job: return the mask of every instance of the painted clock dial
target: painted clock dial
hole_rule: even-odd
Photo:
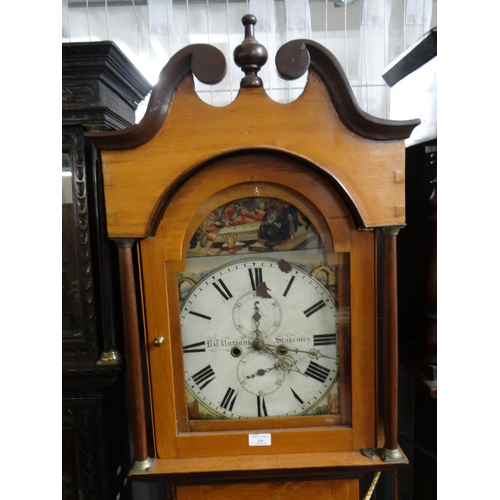
[[[204,276],[191,290],[184,300],[181,310],[181,325],[186,387],[198,401],[220,417],[243,418],[299,415],[305,413],[324,399],[336,379],[339,367],[337,344],[338,312],[330,293],[318,280],[302,269],[281,259],[256,257],[232,262]]]

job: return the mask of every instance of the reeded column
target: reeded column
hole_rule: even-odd
[[[397,277],[397,245],[396,240],[400,226],[381,228],[383,238],[382,245],[382,329],[383,363],[382,372],[383,376],[384,404],[384,419],[385,441],[382,453],[384,461],[400,460],[403,456],[399,449],[397,440],[398,422],[398,350]]]
[[[147,445],[145,404],[141,355],[140,347],[139,326],[132,246],[136,243],[134,239],[123,238],[114,240],[118,248],[120,280],[125,342],[125,351],[127,382],[130,399],[130,405],[135,461],[132,467],[132,471],[147,470],[152,466],[153,461],[148,455]]]

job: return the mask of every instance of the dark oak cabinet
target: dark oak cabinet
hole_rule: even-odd
[[[115,250],[106,236],[102,183],[95,153],[84,137],[85,131],[120,129],[134,124],[137,105],[151,91],[151,86],[112,42],[63,44],[62,50],[62,360],[62,499],[67,500],[99,500],[131,498],[131,486],[127,479],[130,462],[129,441],[120,310]]]

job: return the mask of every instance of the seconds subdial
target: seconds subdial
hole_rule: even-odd
[[[254,292],[248,292],[240,297],[235,303],[232,310],[232,315],[233,323],[237,331],[245,337],[253,340],[255,336],[256,325],[254,316],[255,314],[255,306],[256,298]],[[271,297],[269,298],[258,298],[258,308],[260,316],[258,328],[262,337],[268,337],[277,331],[282,321],[282,310],[278,301]]]

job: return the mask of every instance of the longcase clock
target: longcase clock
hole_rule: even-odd
[[[290,105],[277,104],[267,96],[257,72],[267,61],[267,51],[253,37],[254,16],[244,16],[245,38],[233,55],[244,74],[237,99],[225,108],[205,105],[194,91],[193,74],[204,83],[217,83],[225,75],[225,60],[220,51],[208,45],[190,45],[176,54],[163,69],[143,121],[123,131],[87,134],[101,152],[108,234],[119,246],[132,423],[134,431],[135,460],[130,475],[137,480],[163,479],[177,486],[177,499],[253,498],[293,498],[358,499],[360,474],[406,467],[407,462],[397,443],[397,398],[396,235],[405,222],[404,177],[404,141],[419,121],[393,122],[371,117],[358,107],[338,61],[323,46],[308,40],[295,40],[284,45],[276,55],[277,70],[284,79],[294,79],[308,72],[308,82],[302,95]],[[146,363],[142,364],[139,334],[145,330]],[[146,398],[141,381],[145,373],[150,398]],[[146,427],[146,413],[151,411],[152,427]]]

